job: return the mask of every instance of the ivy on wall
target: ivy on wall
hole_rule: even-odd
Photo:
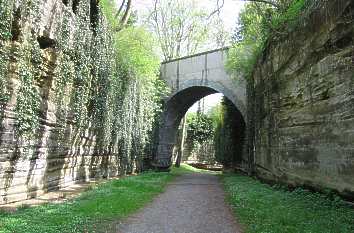
[[[2,42],[11,39],[11,33],[12,17],[13,5],[13,1],[5,0],[0,0],[0,6],[1,4],[0,13],[0,27],[1,31],[0,32],[0,38]]]
[[[8,74],[8,68],[10,48],[9,47],[9,41],[11,38],[11,32],[12,12],[13,2],[5,0],[0,0],[0,55],[0,110],[0,121],[2,121],[3,113],[6,103],[9,98],[9,94],[6,77]]]
[[[47,111],[54,111],[55,129],[57,147],[66,147],[69,154],[76,147],[80,147],[84,141],[90,140],[90,144],[86,145],[83,149],[94,155],[104,155],[113,159],[120,169],[120,173],[130,172],[141,169],[143,159],[153,143],[153,132],[161,107],[161,98],[167,91],[165,85],[158,77],[159,61],[153,50],[155,42],[149,33],[132,25],[117,33],[113,32],[101,10],[93,9],[90,1],[79,1],[73,17],[71,2],[64,6],[62,11],[55,12],[54,23],[55,38],[50,38],[46,35],[39,36],[43,2],[38,0],[29,0],[7,1],[0,0],[1,6],[0,41],[1,45],[0,56],[4,62],[0,64],[0,102],[6,105],[10,98],[15,99],[16,127],[15,132],[22,145],[38,141],[42,136],[40,132],[42,120],[48,120]],[[17,79],[16,85],[7,90],[7,84],[10,79]],[[14,41],[11,31],[15,22],[18,32]],[[9,70],[10,56],[16,57],[11,66],[15,70]],[[107,167],[108,158],[98,162]],[[49,103],[54,103],[55,109],[49,109]],[[6,90],[9,98],[4,98]],[[49,90],[49,95],[43,92]],[[91,15],[96,12],[96,17]]]
[[[21,43],[18,47],[16,46],[18,57],[18,63],[17,65],[18,69],[19,85],[16,89],[17,94],[15,110],[16,114],[16,133],[18,137],[32,138],[39,124],[40,96],[39,91],[36,84],[39,80],[41,73],[42,58],[39,46],[32,32],[32,27],[38,28],[39,24],[39,4],[38,0],[24,0],[18,2],[19,8],[14,10],[18,12],[12,24],[17,27],[21,27],[21,32],[19,32],[20,28],[16,28],[16,32],[11,32],[21,34],[19,35],[12,35],[13,40],[17,40]]]
[[[17,123],[16,121],[17,134],[22,135],[28,136],[32,135],[38,126],[39,110],[40,106],[40,98],[38,90],[35,85],[35,79],[38,74],[36,69],[31,65],[31,44],[24,43],[20,49],[22,53],[21,58],[19,64],[19,75],[20,85],[18,91],[16,105]]]

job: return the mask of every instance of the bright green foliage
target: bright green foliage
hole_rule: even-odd
[[[200,162],[212,164],[215,163],[214,151],[213,144],[213,133],[214,135],[213,119],[209,115],[202,112],[190,112],[192,113],[187,113],[186,118],[186,132],[187,138],[186,136],[185,142],[186,142],[184,147],[185,151],[184,158],[189,157],[194,157]]]
[[[103,81],[108,76],[108,80],[101,82],[102,86],[97,93],[101,93],[93,100],[95,109],[103,109],[95,114],[100,117],[103,130],[100,141],[105,146],[111,146],[113,141],[114,150],[118,152],[122,152],[122,164],[129,165],[125,170],[132,170],[131,164],[136,163],[140,164],[142,158],[146,153],[150,153],[149,149],[152,142],[153,129],[157,122],[157,118],[161,109],[161,96],[165,94],[167,90],[164,84],[158,77],[159,61],[154,49],[156,46],[152,35],[142,28],[131,25],[118,31],[111,31],[112,35],[111,39],[110,47],[98,40],[98,46],[102,46],[108,54],[112,51],[112,54],[108,56],[111,60],[106,69],[111,71],[107,74],[99,70],[97,72],[102,74]],[[106,7],[111,6],[111,1],[101,1],[101,7],[107,18],[111,30],[116,28],[116,20],[114,15],[115,11]],[[101,96],[104,89],[107,93]],[[103,61],[102,65],[106,65]]]
[[[187,116],[187,140],[188,142],[192,142],[193,144],[198,143],[202,143],[212,138],[214,132],[212,119],[207,115],[203,113],[189,113]]]
[[[306,4],[313,1],[298,0],[294,0],[289,4],[285,4],[287,9],[275,9],[266,4],[254,3],[255,2],[246,4],[245,8],[241,13],[239,17],[239,25],[234,36],[235,41],[229,52],[229,56],[226,67],[229,72],[236,72],[242,75],[246,78],[250,77],[259,56],[264,50],[267,40],[271,37],[283,36],[290,30],[294,29],[298,22],[301,13],[307,5]]]
[[[108,76],[110,78],[102,83],[99,93],[105,90],[108,94],[101,96],[97,96],[94,100],[95,109],[103,109],[95,114],[100,117],[103,130],[100,143],[106,146],[111,146],[113,141],[114,150],[118,152],[122,152],[122,164],[129,165],[126,170],[131,170],[132,168],[129,164],[137,163],[139,165],[146,153],[150,153],[152,143],[153,127],[158,123],[157,118],[161,109],[161,96],[165,94],[167,90],[164,84],[158,77],[159,61],[154,49],[156,45],[152,35],[142,28],[131,25],[118,31],[113,31],[116,27],[115,11],[109,8],[112,3],[110,0],[101,1],[101,7],[107,18],[112,35],[109,46],[98,40],[98,46],[102,46],[107,53],[112,53],[109,57],[111,63],[107,64],[106,72],[98,70],[97,72],[102,74],[102,79]],[[101,65],[106,65],[103,61]]]
[[[154,51],[156,45],[152,35],[142,28],[136,27],[130,27],[119,31],[121,32],[116,33],[115,38],[116,58],[120,65],[120,67],[131,72],[138,77],[151,78],[156,78],[156,74],[157,74],[160,63],[159,59]]]
[[[250,75],[257,60],[258,56],[261,52],[266,39],[267,39],[267,32],[265,24],[264,19],[258,12],[256,6],[253,4],[247,4],[244,10],[240,13],[239,22],[240,24],[239,29],[235,36],[236,41],[231,48],[229,52],[229,55],[226,67],[228,71],[234,71],[242,74],[246,76],[246,77]]]
[[[49,204],[32,208],[22,209],[14,213],[0,213],[0,233],[8,233],[12,232],[21,233],[33,233],[44,232],[49,233],[90,232],[103,231],[105,229],[114,231],[115,227],[116,221],[125,217],[143,206],[152,200],[152,198],[163,191],[166,184],[178,175],[190,171],[189,167],[183,167],[179,169],[174,168],[173,173],[156,173],[150,172],[139,175],[111,181],[94,187],[77,198],[71,201],[60,204]]]
[[[285,12],[274,14],[272,18],[272,24],[273,28],[277,29],[285,25],[290,29],[294,29],[291,27],[294,27],[299,20],[300,14],[305,8],[307,6],[306,3],[308,4],[312,1],[300,0],[293,0],[292,2]]]
[[[99,3],[103,13],[113,32],[117,32],[124,28],[128,27],[133,26],[136,24],[137,20],[137,14],[135,11],[131,12],[131,13],[126,25],[122,26],[120,21],[123,14],[125,13],[124,10],[117,15],[118,11],[117,2],[119,1],[113,0],[100,0]]]
[[[236,217],[244,227],[247,233],[300,233],[350,233],[354,232],[354,209],[344,204],[338,197],[334,201],[323,195],[311,192],[301,189],[297,189],[291,192],[285,189],[273,188],[268,185],[259,182],[250,177],[234,174],[232,175],[224,175],[223,180],[226,191],[228,194],[228,199],[234,210]]]
[[[117,28],[119,25],[119,20],[116,19],[116,14],[117,8],[115,4],[114,5],[114,0],[100,0],[99,3],[101,7],[102,11],[111,27],[113,29]]]

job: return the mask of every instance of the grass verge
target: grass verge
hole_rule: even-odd
[[[181,168],[173,168],[170,173],[163,173],[149,172],[134,176],[127,177],[117,180],[113,180],[99,185],[83,193],[78,197],[72,200],[59,204],[47,204],[35,207],[20,209],[14,213],[10,213],[0,212],[0,233],[62,233],[71,232],[75,233],[80,232],[105,232],[105,229],[110,229],[112,224],[118,220],[123,218],[136,211],[152,200],[155,196],[163,191],[167,183],[177,176],[181,174],[194,171],[191,167],[183,165]]]
[[[236,174],[226,174],[222,176],[225,189],[228,194],[228,200],[234,210],[239,222],[244,226],[247,233],[345,233],[354,233],[354,209],[348,206],[338,198],[334,202],[324,195],[310,192],[302,189],[297,189],[291,192],[284,189],[272,187],[262,183],[252,178]]]

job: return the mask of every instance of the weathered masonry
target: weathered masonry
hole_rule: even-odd
[[[0,120],[0,205],[39,196],[44,192],[69,185],[79,180],[86,180],[91,177],[103,175],[107,169],[102,166],[106,156],[98,155],[95,148],[97,142],[92,123],[89,127],[79,127],[75,124],[73,114],[78,112],[73,103],[73,95],[79,88],[75,89],[74,82],[69,75],[75,72],[75,78],[81,72],[79,64],[84,65],[83,57],[89,62],[91,52],[95,50],[93,33],[94,13],[98,11],[94,1],[66,1],[40,1],[14,0],[1,2],[2,31],[5,26],[10,27],[11,33],[11,39],[1,37],[0,43],[1,69],[1,82],[6,84],[7,93],[1,92],[3,98],[6,93],[9,99],[5,103],[1,98]],[[35,131],[30,135],[22,136],[19,132],[21,127],[28,126],[28,122],[19,122],[22,118],[36,124]],[[107,163],[111,170],[118,170],[118,166]],[[59,86],[63,86],[62,94],[58,95],[56,91]],[[84,49],[87,53],[83,54],[83,44],[93,45]],[[33,95],[28,95],[29,88]],[[33,72],[38,68],[39,72]],[[5,87],[1,86],[2,92]]]
[[[217,92],[222,93],[233,102],[239,111],[237,118],[246,124],[245,140],[242,166],[263,179],[293,185],[303,185],[317,189],[330,188],[350,198],[354,197],[354,44],[354,1],[348,0],[324,1],[324,6],[311,14],[297,29],[280,39],[271,39],[266,49],[257,64],[251,79],[246,83],[242,77],[231,77],[226,74],[224,67],[227,50],[218,50],[179,59],[162,64],[161,73],[163,78],[172,89],[171,95],[167,98],[159,134],[159,141],[155,161],[156,166],[165,168],[171,165],[171,155],[176,130],[182,116],[193,103],[206,95]]]
[[[155,161],[155,165],[161,168],[168,168],[171,164],[171,157],[176,138],[176,132],[182,118],[190,107],[198,100],[208,95],[219,92],[232,101],[238,110],[237,118],[240,120],[240,130],[244,130],[244,122],[246,114],[246,81],[242,78],[232,78],[226,72],[224,67],[227,57],[227,48],[207,52],[163,63],[161,67],[161,78],[166,81],[171,90],[171,94],[166,101],[166,108],[162,118],[162,124],[159,130],[159,142],[157,148],[157,155]]]
[[[354,198],[354,20],[354,1],[348,0],[322,1],[323,7],[310,14],[300,26],[286,37],[278,41],[274,40],[270,41],[266,50],[258,63],[254,72],[252,85],[253,93],[248,102],[252,113],[251,125],[254,129],[255,164],[257,175],[269,179],[296,185],[300,184],[317,188],[328,188],[336,190],[349,197]]]

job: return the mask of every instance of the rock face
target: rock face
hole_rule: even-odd
[[[316,10],[303,19],[303,23],[286,37],[270,40],[266,50],[256,67],[250,87],[254,92],[248,96],[249,111],[253,117],[248,119],[249,129],[248,133],[252,136],[254,127],[254,149],[254,163],[256,174],[262,178],[294,185],[303,185],[318,188],[327,188],[335,190],[349,197],[354,197],[354,29],[354,2],[349,0],[324,1],[324,6]]]
[[[120,175],[140,169],[142,165],[142,155],[148,151],[146,134],[151,131],[150,115],[144,112],[144,99],[152,99],[141,91],[139,81],[133,79],[115,78],[117,73],[115,61],[112,51],[110,34],[104,19],[99,10],[96,0],[59,0],[0,0],[0,114],[0,204],[31,198],[49,190],[67,186],[77,181]],[[115,96],[105,92],[109,87],[117,89]]]

